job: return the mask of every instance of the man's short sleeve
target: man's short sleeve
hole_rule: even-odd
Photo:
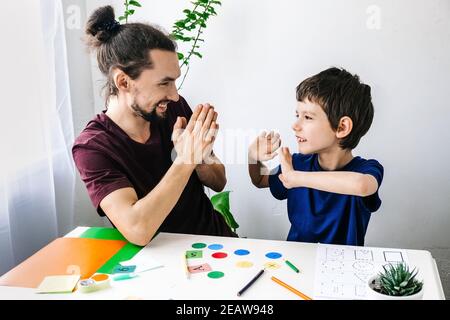
[[[272,194],[276,199],[282,200],[287,199],[287,188],[284,187],[281,181],[278,176],[281,174],[281,166],[278,166],[272,173],[269,177],[269,187]]]
[[[87,148],[78,147],[73,150],[73,157],[81,178],[85,184],[92,203],[102,217],[105,215],[99,206],[104,197],[116,190],[128,187],[134,187],[124,173],[117,169],[112,160],[107,156],[98,151]]]
[[[378,191],[381,185],[383,178],[384,172],[384,168],[377,160],[371,159],[364,162],[365,163],[358,168],[357,172],[364,174],[369,174],[373,176],[377,180],[378,184],[378,188],[376,192],[371,195],[366,197],[362,197],[363,203],[368,209],[370,212],[374,212],[378,210],[382,202],[379,196]]]

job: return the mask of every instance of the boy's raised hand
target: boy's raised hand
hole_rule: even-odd
[[[279,159],[280,157],[281,172],[282,172],[279,176],[280,181],[282,182],[285,188],[292,188],[296,186],[295,183],[294,179],[295,173],[292,163],[292,155],[291,155],[288,147],[282,147],[280,152]]]
[[[264,131],[250,144],[248,153],[249,155],[249,163],[255,163],[259,161],[265,161],[273,159],[277,154],[276,150],[280,147],[281,143],[280,135],[271,130],[268,134]]]

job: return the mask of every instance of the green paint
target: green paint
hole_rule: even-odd
[[[202,251],[200,250],[188,250],[190,251],[186,251],[186,258],[191,259],[198,258],[202,258],[203,254],[202,256]]]
[[[216,279],[220,278],[224,276],[224,273],[219,271],[213,271],[208,273],[208,277],[213,278],[211,279]]]
[[[194,243],[193,245],[192,243],[192,248],[199,249],[205,248],[207,245],[204,243]]]

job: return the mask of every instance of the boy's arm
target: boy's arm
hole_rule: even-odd
[[[283,184],[286,188],[301,187],[305,187],[335,193],[359,196],[364,197],[374,194],[378,188],[378,183],[374,176],[369,174],[365,174],[354,172],[337,171],[331,172],[313,172],[293,171],[286,174],[282,173],[279,177]]]
[[[252,182],[256,187],[261,188],[265,188],[269,187],[269,175],[270,173],[268,169],[261,161],[266,161],[274,158],[277,154],[275,151],[278,149],[281,143],[280,136],[272,131],[268,133],[263,132],[250,144],[248,152],[248,168],[250,177]]]
[[[280,158],[282,173],[279,177],[283,184],[287,188],[302,187],[306,187],[329,192],[343,194],[354,195],[364,197],[374,194],[378,189],[378,183],[375,177],[369,174],[342,171],[326,172],[313,172],[295,171],[292,166],[292,157],[289,152],[289,148],[282,148],[280,154]]]

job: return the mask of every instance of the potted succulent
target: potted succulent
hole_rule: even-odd
[[[384,265],[382,271],[369,279],[368,284],[369,288],[367,297],[374,300],[420,300],[423,296],[423,281],[418,280],[416,268],[411,271],[405,263],[400,263],[398,264],[392,264]]]

